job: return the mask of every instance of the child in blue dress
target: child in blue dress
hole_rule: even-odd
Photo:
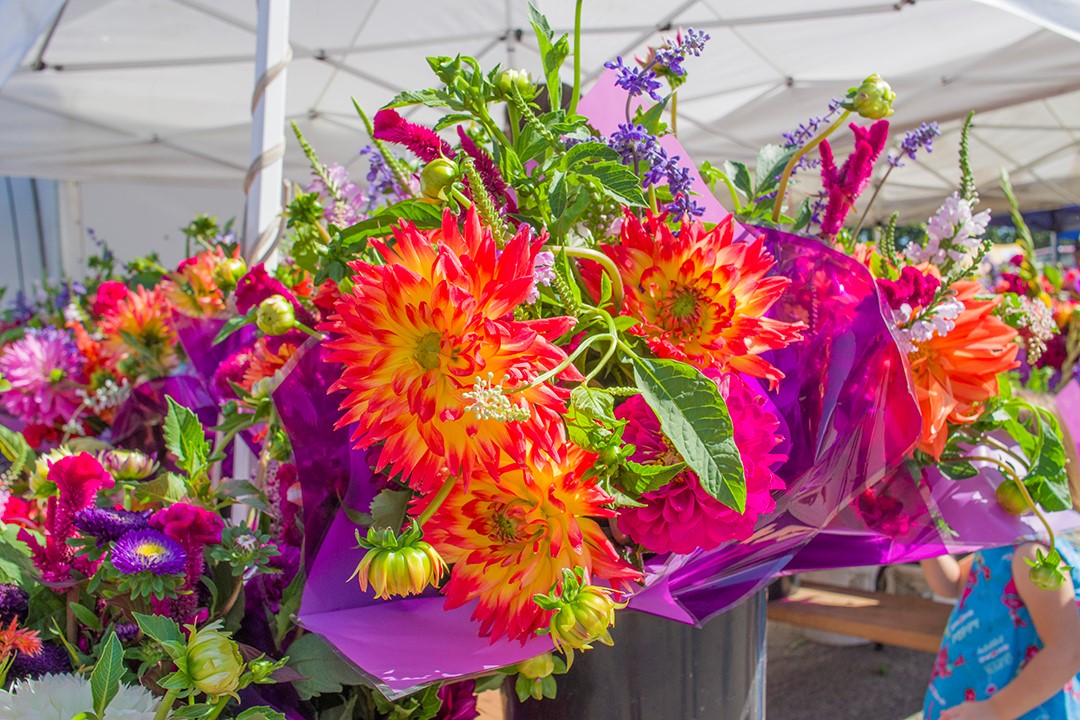
[[[924,720],[1080,720],[1080,612],[1077,601],[1080,578],[1080,554],[1067,540],[1059,538],[1056,546],[1066,564],[1074,568],[1059,591],[1041,590],[1032,583],[1026,559],[1035,560],[1037,549],[1046,547],[1033,541],[979,552],[958,561],[948,555],[921,562],[930,587],[940,596],[960,598],[949,619],[924,704]]]

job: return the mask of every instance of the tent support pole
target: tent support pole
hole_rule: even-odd
[[[250,264],[265,260],[270,267],[277,263],[274,250],[279,235],[282,206],[283,166],[285,146],[286,69],[292,53],[288,43],[290,0],[257,0],[258,14],[256,62],[256,80],[252,101],[251,163],[243,185],[247,199],[242,246],[243,254]]]

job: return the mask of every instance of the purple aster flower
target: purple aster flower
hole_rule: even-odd
[[[115,542],[111,555],[112,564],[122,573],[129,574],[148,572],[158,575],[172,575],[186,572],[187,555],[179,543],[156,530],[150,529],[131,531]]]
[[[0,395],[0,403],[7,412],[28,424],[50,424],[57,420],[68,421],[82,402],[77,395],[82,373],[82,359],[69,333],[54,327],[41,329],[29,329],[22,338],[6,346],[0,354],[0,375],[13,386]]]
[[[26,621],[29,605],[29,596],[26,590],[14,584],[0,584],[0,624],[7,625],[15,618],[21,623]]]
[[[632,97],[648,94],[657,102],[662,102],[662,97],[656,92],[662,85],[656,78],[656,73],[651,70],[632,67],[625,65],[622,57],[617,57],[615,61],[608,61],[604,67],[618,71],[618,77],[614,83],[624,90]]]
[[[938,122],[923,122],[919,127],[906,133],[900,145],[899,153],[889,155],[888,160],[889,164],[894,167],[900,167],[904,166],[902,159],[905,155],[910,159],[914,160],[918,151],[925,149],[926,153],[931,153],[933,140],[941,134]]]
[[[58,643],[50,641],[42,641],[41,652],[35,656],[30,656],[23,653],[17,653],[13,660],[8,676],[9,680],[29,678],[38,678],[44,675],[70,673],[72,669],[70,656],[65,648]]]
[[[129,532],[149,528],[150,510],[141,512],[90,507],[77,512],[74,525],[85,534],[97,538],[99,547],[108,542],[114,542],[118,540]]]

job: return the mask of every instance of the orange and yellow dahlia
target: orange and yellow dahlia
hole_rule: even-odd
[[[148,362],[157,370],[162,372],[173,366],[177,360],[176,347],[177,340],[171,317],[170,307],[162,287],[156,287],[152,290],[141,287],[118,302],[114,308],[100,320],[99,328],[104,338],[103,347],[112,364],[120,363],[129,358]]]
[[[182,261],[175,272],[169,274],[169,279],[162,283],[169,300],[178,311],[187,316],[198,317],[212,316],[225,309],[225,297],[214,275],[218,266],[229,258],[220,247],[214,247]],[[234,256],[238,258],[238,249]]]
[[[297,351],[298,347],[295,343],[284,342],[279,338],[260,337],[255,343],[251,351],[250,358],[244,373],[241,387],[250,392],[255,383],[265,378],[271,377],[287,363]]]
[[[662,217],[649,214],[644,222],[628,211],[622,223],[620,243],[601,247],[618,267],[627,293],[623,313],[640,321],[630,332],[642,336],[657,356],[685,361],[703,370],[738,371],[769,381],[774,390],[784,375],[760,356],[764,351],[779,349],[801,338],[802,325],[763,317],[784,292],[791,280],[781,276],[767,276],[775,262],[764,246],[762,236],[749,242],[733,242],[734,221],[730,216],[708,232],[701,223],[684,222],[678,234],[673,233]]]
[[[915,351],[908,356],[923,422],[922,435],[918,449],[938,459],[944,450],[948,437],[948,423],[967,424],[975,421],[981,412],[980,404],[999,393],[998,375],[1017,366],[1017,331],[992,314],[1001,297],[978,299],[982,286],[976,281],[959,281],[950,286],[964,307],[956,319],[954,328],[942,337],[937,335],[917,345]]]
[[[556,460],[543,459],[523,465],[504,455],[498,473],[476,472],[466,486],[460,482],[424,526],[425,538],[452,567],[450,578],[444,589],[448,609],[480,599],[472,617],[481,623],[480,633],[495,640],[504,636],[524,642],[549,623],[552,615],[534,602],[534,594],[547,594],[561,577],[564,569],[583,568],[586,581],[601,577],[618,585],[639,579],[641,573],[620,558],[594,518],[610,518],[616,513],[607,507],[613,500],[592,480],[583,479],[583,473],[593,465],[597,456],[567,444]],[[415,511],[422,512],[426,497]]]
[[[526,225],[500,252],[489,230],[482,228],[475,212],[468,212],[463,233],[447,211],[440,230],[421,232],[410,224],[394,229],[394,243],[371,242],[386,264],[351,263],[353,288],[336,303],[335,312],[320,328],[330,333],[328,360],[344,367],[333,388],[347,391],[339,426],[356,423],[352,438],[359,449],[381,443],[377,464],[424,493],[438,488],[446,476],[469,477],[479,465],[495,466],[502,451],[521,462],[528,456],[553,455],[563,442],[561,417],[569,393],[548,383],[528,384],[566,360],[566,354],[552,342],[573,326],[570,317],[518,322],[511,314],[531,290],[534,261],[543,241],[534,239]],[[512,407],[512,414],[497,418],[483,412],[494,395]],[[581,379],[571,364],[559,376],[568,379]]]

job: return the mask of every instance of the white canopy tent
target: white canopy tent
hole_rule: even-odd
[[[1065,0],[814,0],[678,0],[585,0],[583,72],[591,81],[613,55],[633,56],[682,26],[704,29],[713,36],[703,57],[689,62],[690,82],[679,92],[680,137],[695,161],[752,160],[757,148],[824,108],[828,100],[873,71],[885,75],[898,94],[894,137],[926,120],[941,120],[946,133],[930,155],[893,174],[877,207],[904,206],[914,221],[930,211],[956,183],[955,156],[959,120],[971,109],[979,111],[973,147],[977,176],[985,198],[992,201],[999,167],[1009,169],[1028,209],[1080,203],[1080,122],[1080,43],[1080,7]],[[222,195],[236,198],[248,169],[251,146],[251,94],[260,2],[239,0],[67,0],[57,21],[0,26],[0,48],[26,46],[25,27],[45,28],[0,90],[0,175],[35,176],[77,182],[110,181],[169,186],[162,191],[180,197],[184,188],[221,188]],[[464,2],[361,0],[307,0],[294,3],[288,27],[292,54],[284,106],[285,117],[297,120],[324,160],[353,164],[367,139],[349,98],[374,111],[400,90],[429,86],[433,80],[425,56],[468,52],[484,65],[523,66],[538,74],[538,58],[523,0],[471,0]],[[569,0],[534,0],[558,31],[571,31],[574,6]],[[304,182],[308,172],[297,144],[289,142],[285,158],[285,177]],[[43,7],[37,0],[7,0],[5,6]],[[434,111],[423,109],[411,115],[417,122],[433,120]]]

